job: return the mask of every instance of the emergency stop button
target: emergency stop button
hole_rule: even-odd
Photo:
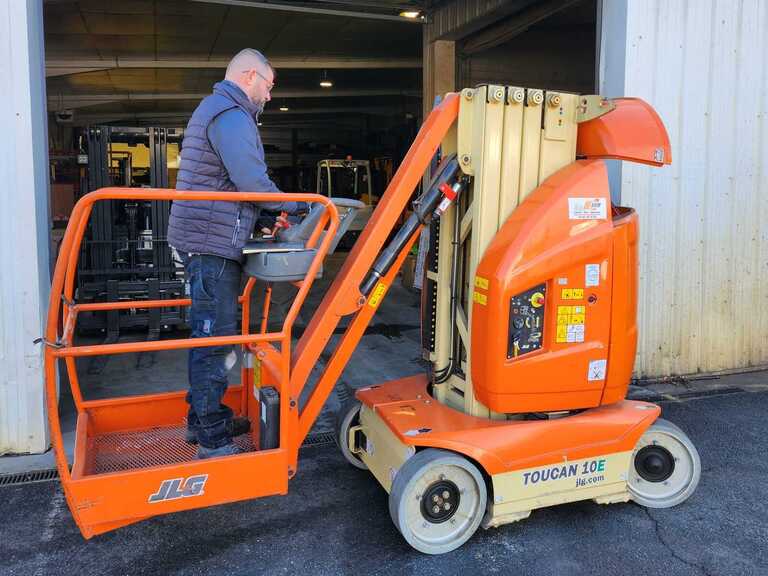
[[[532,295],[530,300],[531,304],[534,308],[538,308],[544,305],[545,297],[541,292],[537,292]]]

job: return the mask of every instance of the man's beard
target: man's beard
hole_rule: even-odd
[[[265,103],[263,100],[259,101],[251,97],[249,93],[248,97],[255,111],[254,113],[254,117],[258,117],[263,111]]]

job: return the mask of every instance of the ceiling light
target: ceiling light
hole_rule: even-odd
[[[415,19],[419,17],[420,15],[420,11],[414,10],[404,10],[399,13],[399,17],[400,16],[404,18]]]
[[[279,110],[283,112],[285,112],[289,111],[289,107],[287,106],[280,106]]]
[[[328,80],[321,80],[320,82],[320,86],[324,88],[329,88],[333,87],[333,85],[332,81]]]

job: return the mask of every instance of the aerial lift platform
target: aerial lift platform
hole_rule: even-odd
[[[700,474],[700,459],[690,439],[674,425],[660,419],[658,405],[625,400],[636,351],[638,217],[633,210],[612,204],[604,157],[662,166],[672,161],[668,137],[658,116],[643,100],[613,99],[492,84],[447,95],[427,118],[390,185],[294,348],[291,327],[325,259],[359,207],[355,202],[302,193],[291,197],[314,205],[307,219],[275,242],[247,245],[244,269],[251,276],[242,295],[242,333],[230,336],[81,346],[72,341],[79,313],[129,308],[153,309],[191,304],[187,298],[81,304],[74,301],[74,281],[81,240],[95,202],[108,199],[169,200],[216,200],[221,193],[107,188],[86,195],[74,208],[54,272],[45,342],[45,364],[48,411],[57,463],[68,505],[83,535],[88,538],[156,515],[287,492],[290,479],[297,473],[299,449],[419,234],[428,226],[431,245],[423,290],[423,349],[431,369],[426,373],[361,389],[339,416],[339,443],[347,461],[372,473],[388,493],[391,519],[411,546],[428,554],[444,553],[460,546],[482,525],[487,528],[523,519],[537,508],[589,498],[601,504],[633,500],[648,507],[668,507],[686,500],[696,488]],[[238,346],[243,354],[241,385],[229,387],[224,401],[237,413],[254,421],[253,432],[237,438],[242,454],[205,460],[195,460],[195,449],[184,441],[186,406],[183,392],[95,400],[82,397],[74,364],[76,357],[189,348],[202,346]],[[280,331],[249,332],[250,298],[256,279],[270,282],[292,282],[299,288]],[[67,371],[78,415],[74,461],[71,471],[64,452],[57,403],[57,372]],[[310,374],[343,317],[349,322],[319,377],[309,385]],[[442,159],[403,226],[391,235],[436,154]],[[284,198],[276,193],[228,192],[227,201],[272,201]],[[300,402],[305,386],[312,391]]]

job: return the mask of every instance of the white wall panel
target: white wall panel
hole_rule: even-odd
[[[32,340],[42,335],[46,301],[49,290],[49,246],[48,183],[42,14],[42,3],[37,0],[0,0],[0,113],[0,262],[0,453],[43,452],[48,446],[43,387],[42,349]]]
[[[641,97],[657,108],[671,137],[673,164],[660,170],[626,162],[621,173],[621,203],[637,208],[641,219],[640,334],[636,375],[649,377],[742,369],[768,364],[768,33],[768,0],[627,0],[626,11],[624,95]],[[607,60],[606,51],[617,49],[617,39],[603,43],[602,60]],[[603,38],[617,23],[603,18]]]

